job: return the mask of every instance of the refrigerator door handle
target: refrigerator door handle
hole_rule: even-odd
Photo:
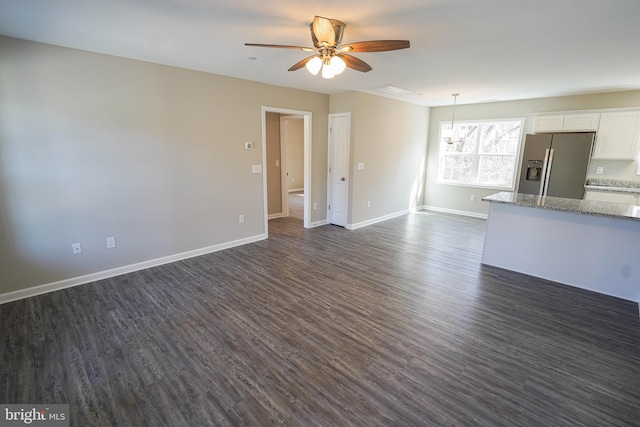
[[[547,178],[549,175],[548,167],[549,165],[549,156],[552,149],[548,148],[544,152],[544,160],[542,164],[542,175],[540,178],[540,192],[537,194],[540,196],[545,196],[547,193]]]
[[[542,178],[543,182],[541,184],[541,189],[540,196],[547,196],[548,191],[548,187],[551,173],[552,163],[553,163],[554,149],[552,148],[550,149],[546,149],[544,163],[543,167],[544,175]]]

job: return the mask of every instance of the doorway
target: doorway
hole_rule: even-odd
[[[303,221],[304,219],[304,146],[304,120],[302,116],[280,115],[280,143],[281,162],[282,166],[281,171],[282,212],[284,217],[291,217]]]
[[[287,196],[288,192],[286,169],[287,171],[286,147],[282,146],[282,143],[286,144],[286,140],[280,142],[278,159],[268,157],[267,142],[268,135],[267,128],[267,117],[268,113],[275,113],[283,117],[295,118],[302,121],[303,145],[303,165],[302,163],[303,170],[302,175],[304,200],[303,201],[303,228],[310,228],[310,223],[311,211],[310,207],[311,193],[311,121],[312,117],[311,112],[270,107],[262,107],[262,141],[263,174],[264,214],[264,224],[265,234],[268,234],[269,206],[269,198],[267,174],[269,170],[269,166],[274,166],[277,162],[280,175],[279,186],[280,191],[277,197],[282,207],[282,215],[286,214],[285,210],[288,210]],[[272,190],[270,194],[275,195],[279,190]]]

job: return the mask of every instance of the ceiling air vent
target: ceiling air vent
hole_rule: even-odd
[[[376,91],[394,95],[401,95],[413,93],[412,91],[390,84],[386,84],[379,86],[369,88],[375,91]]]

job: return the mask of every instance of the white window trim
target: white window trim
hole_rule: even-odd
[[[454,182],[441,179],[440,167],[441,157],[440,152],[443,146],[442,133],[443,125],[450,125],[451,121],[443,121],[439,122],[438,135],[438,158],[436,174],[436,183],[442,185],[462,187],[504,191],[515,191],[518,177],[520,161],[524,137],[524,130],[525,119],[521,117],[516,118],[485,119],[477,120],[457,120],[456,123],[491,123],[509,121],[520,121],[520,131],[518,139],[518,146],[515,153],[514,176],[512,181],[513,183],[511,187],[503,187],[477,184],[473,183],[468,183]],[[479,156],[476,150],[474,154],[474,165],[473,170],[477,172]]]

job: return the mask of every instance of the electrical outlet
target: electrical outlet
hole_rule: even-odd
[[[72,253],[75,254],[81,254],[82,252],[81,244],[79,243],[74,243],[70,246],[72,246]]]
[[[476,200],[476,196],[475,195],[471,195],[470,197],[470,201],[473,202],[477,201]]]
[[[371,202],[369,201],[367,201],[367,208],[370,208],[371,206]]]
[[[245,141],[245,149],[248,150],[252,150],[253,148],[253,146],[252,142],[247,141],[246,143]]]
[[[602,166],[597,166],[596,170],[596,174],[600,175],[604,173],[604,167]]]
[[[317,202],[314,202],[313,205],[313,210],[317,210]]]
[[[115,237],[111,236],[106,238],[106,246],[108,249],[115,248],[116,246],[116,242]]]
[[[242,214],[241,213],[238,217],[238,221],[240,224],[244,223],[245,219],[244,215]]]

